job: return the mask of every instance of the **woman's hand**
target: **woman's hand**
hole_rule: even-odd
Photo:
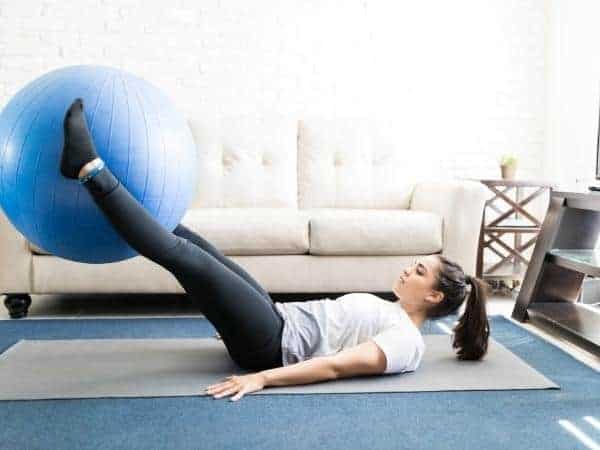
[[[216,399],[227,395],[236,394],[229,400],[234,401],[239,400],[244,394],[261,390],[265,387],[265,377],[260,373],[252,373],[254,374],[240,375],[238,376],[234,375],[230,376],[225,379],[226,381],[208,386],[205,391],[208,395],[212,395]]]

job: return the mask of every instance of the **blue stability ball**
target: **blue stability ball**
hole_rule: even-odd
[[[28,84],[13,97],[0,114],[0,205],[10,221],[27,239],[51,254],[79,262],[94,263],[116,262],[138,255],[118,234],[86,189],[75,180],[63,177],[58,169],[64,140],[63,121],[66,111],[75,98],[82,97],[87,122],[99,155],[118,179],[158,222],[171,232],[176,227],[193,198],[196,186],[196,150],[192,135],[185,119],[159,89],[138,77],[118,69],[100,66],[78,65],[59,69],[46,74]]]

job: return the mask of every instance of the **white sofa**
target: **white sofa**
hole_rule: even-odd
[[[199,183],[195,200],[181,222],[198,232],[249,272],[271,293],[339,293],[356,291],[389,292],[400,271],[418,255],[441,253],[459,262],[468,273],[474,274],[481,221],[486,197],[485,186],[474,181],[454,179],[430,179],[428,167],[419,164],[415,152],[397,147],[394,137],[399,132],[390,120],[363,118],[310,118],[302,120],[283,116],[243,117],[208,120],[193,117],[189,121],[199,152]],[[183,289],[167,270],[141,256],[110,264],[83,264],[46,254],[28,242],[10,223],[0,210],[0,293],[9,294],[5,299],[19,300],[31,294],[88,293],[184,293]]]

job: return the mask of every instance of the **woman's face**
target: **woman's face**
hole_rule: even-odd
[[[440,292],[433,289],[437,282],[436,277],[440,267],[439,259],[434,255],[429,255],[416,258],[412,265],[410,265],[404,269],[393,285],[392,290],[396,296],[404,304],[418,304],[427,301],[440,300],[439,296]]]

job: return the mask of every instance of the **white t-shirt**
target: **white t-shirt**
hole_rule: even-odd
[[[296,302],[278,302],[274,304],[281,313],[285,321],[282,337],[282,361],[284,366],[314,357],[335,354],[343,349],[352,347],[372,338],[385,354],[387,362],[384,373],[396,373],[414,371],[419,366],[425,351],[425,345],[422,335],[403,308],[397,303],[388,301],[369,293],[350,293],[333,300],[329,298]]]

